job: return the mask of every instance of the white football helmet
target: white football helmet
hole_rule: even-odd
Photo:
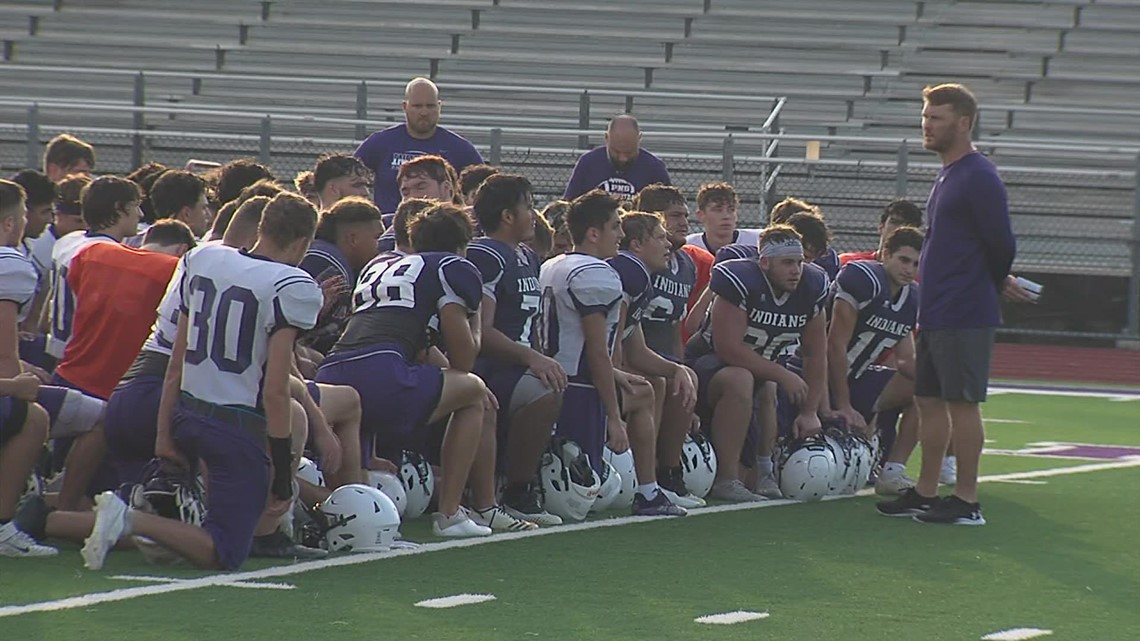
[[[597,498],[601,484],[599,477],[590,464],[589,458],[575,442],[560,438],[553,438],[550,446],[543,454],[540,465],[540,475],[545,495],[545,507],[551,512],[566,519],[579,521],[584,520]]]
[[[852,453],[854,471],[852,471],[849,493],[855,493],[866,487],[874,464],[874,459],[871,446],[866,439],[861,436],[853,434],[848,437]]]
[[[306,457],[301,456],[296,477],[307,482],[312,485],[321,487],[325,487],[326,483],[322,472],[314,461]]]
[[[835,459],[832,451],[823,440],[814,439],[795,442],[786,447],[781,454],[777,469],[779,487],[784,497],[799,501],[818,501],[828,494],[835,466]]]
[[[423,514],[427,509],[434,491],[434,476],[431,466],[422,455],[409,451],[404,451],[401,461],[398,476],[404,487],[407,503],[404,513],[404,518],[416,518]]]
[[[629,449],[618,455],[605,445],[602,458],[617,471],[621,481],[620,490],[609,507],[613,509],[621,508],[625,509],[632,506],[634,493],[638,484],[632,451]]]
[[[681,462],[685,487],[691,494],[703,499],[710,491],[714,482],[717,470],[717,458],[710,442],[701,434],[693,435],[689,434],[686,438],[683,446]]]
[[[608,461],[603,460],[603,463],[600,478],[601,483],[597,498],[590,510],[591,513],[604,511],[610,508],[618,497],[622,488],[622,478],[620,474]]]
[[[318,508],[324,517],[326,529],[325,537],[330,551],[376,552],[389,550],[399,531],[400,519],[396,506],[385,494],[376,488],[359,484],[350,484],[337,488]]]
[[[397,476],[389,472],[375,471],[369,470],[368,475],[369,485],[378,489],[390,498],[395,505],[400,516],[402,518],[406,512],[408,501],[406,491],[403,484]]]
[[[843,493],[848,483],[848,468],[851,464],[850,449],[847,445],[843,435],[838,433],[827,433],[824,437],[824,441],[832,451],[835,463],[832,479],[829,485],[829,494],[839,494]]]

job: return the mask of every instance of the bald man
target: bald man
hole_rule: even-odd
[[[402,105],[406,122],[372,134],[356,150],[354,155],[375,174],[373,198],[383,214],[394,213],[401,199],[396,179],[398,170],[403,163],[422,155],[438,155],[443,157],[460,173],[466,166],[484,163],[481,155],[468,140],[438,125],[441,107],[438,88],[432,81],[425,78],[415,78],[407,84]]]
[[[595,188],[600,188],[619,199],[629,201],[646,186],[657,183],[671,186],[671,180],[665,164],[660,158],[640,147],[641,133],[637,119],[629,114],[622,114],[610,119],[605,136],[605,144],[582,155],[576,164],[565,190],[564,199],[571,200]]]

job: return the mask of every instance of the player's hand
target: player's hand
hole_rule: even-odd
[[[619,417],[609,417],[607,421],[607,445],[614,453],[619,454],[623,453],[629,449],[629,441],[625,422]]]
[[[670,394],[674,396],[680,395],[682,406],[686,412],[692,412],[697,399],[697,387],[696,376],[694,372],[684,365],[678,364],[674,375],[670,381]]]
[[[155,445],[155,456],[163,460],[165,464],[177,470],[187,471],[191,469],[189,462],[186,458],[175,446],[172,439],[169,435],[169,430],[159,430]]]
[[[651,385],[647,379],[639,375],[623,372],[615,369],[614,374],[615,383],[620,391],[628,396],[633,396],[638,393],[637,386]]]
[[[783,380],[777,381],[778,385],[783,388],[786,393],[795,406],[801,407],[806,403],[809,391],[809,387],[805,381],[798,375],[791,371],[785,370],[782,376]]]
[[[271,490],[269,495],[263,515],[272,518],[279,518],[290,510],[293,504],[293,498],[284,499],[280,499],[274,495]]]
[[[566,389],[568,381],[565,371],[557,361],[532,350],[527,364],[528,370],[542,382],[544,386],[553,391],[561,393]]]
[[[41,385],[41,381],[35,374],[28,372],[24,372],[11,379],[11,391],[10,396],[29,402],[32,402],[36,400]]]
[[[700,418],[695,414],[691,417],[691,421],[689,430],[689,434],[695,435],[700,433],[701,429],[701,425]]]
[[[847,427],[861,435],[867,436],[867,425],[863,416],[851,406],[847,405],[838,409],[835,413],[846,423]]]
[[[343,459],[343,450],[339,438],[327,425],[324,429],[317,430],[314,435],[314,443],[320,456],[321,470],[328,474],[335,474],[340,470]]]
[[[821,423],[819,418],[814,411],[809,413],[801,413],[797,415],[793,425],[793,434],[796,439],[810,438],[818,434],[821,430]]]
[[[323,304],[320,312],[320,316],[326,316],[342,296],[350,290],[344,277],[339,274],[322,281],[320,285],[323,297]]]
[[[393,474],[398,474],[399,468],[395,463],[387,459],[373,456],[368,464],[367,469],[373,471],[385,472]]]
[[[1002,298],[1008,302],[1017,303],[1034,303],[1036,302],[1027,290],[1026,290],[1017,282],[1017,278],[1012,275],[1008,275],[1002,283],[1001,292]]]
[[[490,411],[495,412],[499,411],[500,407],[498,400],[490,389],[487,387],[483,403],[484,412]]]
[[[44,384],[50,384],[52,379],[52,375],[43,369],[25,361],[21,361],[21,365],[24,372],[30,373],[34,375]]]

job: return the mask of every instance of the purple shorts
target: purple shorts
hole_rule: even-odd
[[[28,408],[27,401],[5,396],[0,398],[0,448],[22,429],[27,418]]]
[[[896,372],[894,368],[872,365],[856,380],[848,380],[850,400],[853,408],[861,414],[867,422],[870,422],[874,414],[874,406],[879,397]]]
[[[46,335],[37,334],[27,339],[21,334],[18,349],[20,359],[47,371],[51,372],[57,364],[57,359],[46,352]]]
[[[107,459],[115,470],[120,484],[133,484],[143,482],[143,468],[153,458],[157,427],[157,416],[162,394],[163,378],[156,376],[140,376],[122,384],[114,390],[107,403],[104,425],[104,429],[107,445]]]
[[[175,412],[172,425],[175,446],[191,460],[202,460],[206,465],[206,516],[202,524],[213,540],[217,560],[224,569],[235,570],[248,558],[257,524],[267,504],[271,463],[267,454],[264,436],[258,437],[251,429],[206,417],[179,406]]]
[[[388,452],[405,450],[423,451],[425,437],[422,429],[439,403],[443,384],[443,372],[438,366],[408,362],[402,354],[389,346],[383,345],[336,353],[330,356],[321,364],[316,377],[317,382],[352,387],[360,394],[362,415],[361,422],[362,453],[370,453],[377,450]]]
[[[607,421],[605,408],[595,387],[580,383],[570,383],[564,392],[562,405],[555,431],[556,435],[572,440],[588,455],[593,469],[600,474],[603,461],[603,450],[607,440]]]

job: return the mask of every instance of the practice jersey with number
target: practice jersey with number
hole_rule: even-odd
[[[913,330],[917,319],[918,285],[913,283],[901,288],[897,295],[892,298],[888,276],[882,264],[873,260],[851,261],[843,267],[831,288],[834,304],[841,300],[849,304],[857,310],[857,322],[847,349],[848,376],[856,380],[889,349]]]
[[[469,317],[477,312],[482,298],[482,280],[478,269],[465,258],[446,252],[426,252],[403,256],[394,261],[391,254],[379,255],[364,268],[353,295],[354,309],[341,338],[332,351],[337,352],[384,344],[393,345],[409,362],[434,341],[428,329],[434,324],[438,327],[438,314],[448,303],[461,305]]]
[[[262,409],[262,394],[270,337],[279,329],[291,327],[304,331],[314,327],[323,301],[321,291],[313,278],[299,268],[228,247],[215,245],[196,248],[182,257],[183,269],[179,290],[179,310],[188,316],[187,344],[182,379],[182,390],[201,400],[221,405],[234,405]]]
[[[51,294],[49,313],[50,326],[45,351],[55,358],[62,358],[66,347],[72,335],[76,302],[74,294],[67,281],[67,273],[73,257],[90,244],[102,242],[118,243],[116,239],[108,235],[87,231],[77,231],[68,234],[56,241],[52,249]]]
[[[17,307],[17,322],[23,321],[27,317],[32,301],[35,296],[37,284],[37,273],[31,261],[20,251],[13,247],[1,246],[0,251],[0,301],[6,301],[15,303]]]
[[[626,306],[626,318],[621,338],[623,341],[630,337],[640,324],[653,296],[653,290],[651,276],[645,263],[637,256],[631,252],[623,250],[606,262],[616,271],[620,279],[622,287],[622,301]]]
[[[676,353],[676,326],[686,315],[687,305],[697,280],[697,266],[688,252],[678,250],[671,253],[668,265],[665,269],[652,274],[652,296],[641,319],[641,325],[647,346],[656,353],[680,359],[681,354]]]
[[[477,267],[482,277],[483,295],[495,301],[494,327],[512,341],[529,347],[540,300],[539,278],[539,259],[533,250],[524,243],[514,247],[495,239],[485,237],[476,239],[468,245],[466,258]]]
[[[763,230],[743,228],[734,231],[732,239],[729,244],[735,244],[750,245],[754,247],[758,244],[760,232]],[[720,248],[712,249],[709,242],[706,232],[690,233],[686,238],[686,243],[700,247],[715,255]]]
[[[538,324],[538,343],[543,354],[558,361],[572,382],[588,385],[592,384],[585,354],[585,339],[582,317],[592,314],[601,314],[605,317],[607,348],[612,355],[623,295],[621,280],[616,271],[605,262],[593,256],[572,252],[555,257],[542,264],[539,278],[542,291]]]
[[[28,252],[28,256],[32,262],[40,280],[40,287],[46,286],[50,279],[53,249],[58,239],[54,223],[50,223],[39,236],[31,241]]]
[[[710,285],[713,293],[746,312],[748,324],[743,340],[746,345],[769,360],[774,360],[798,343],[804,329],[808,323],[824,310],[828,295],[828,279],[822,268],[811,264],[803,265],[802,275],[796,289],[777,296],[758,262],[753,259],[733,259],[714,265]],[[701,333],[709,346],[715,346],[710,314]]]

